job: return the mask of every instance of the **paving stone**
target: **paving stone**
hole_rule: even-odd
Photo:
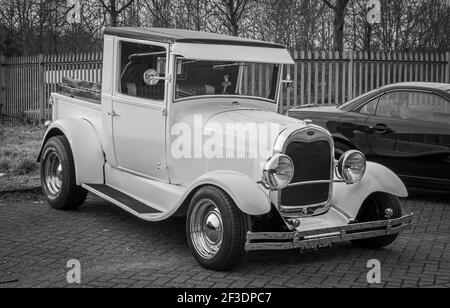
[[[450,205],[447,198],[430,195],[418,195],[402,201],[405,213],[416,212],[413,228],[401,234],[395,244],[385,250],[373,251],[355,248],[349,243],[336,244],[333,248],[310,251],[262,252],[250,255],[241,267],[230,273],[218,273],[201,268],[190,254],[186,244],[183,219],[172,219],[166,222],[154,223],[144,222],[93,196],[76,212],[58,212],[43,204],[37,206],[30,201],[22,200],[18,194],[0,202],[0,288],[11,287],[91,287],[140,288],[144,287],[209,288],[261,288],[350,287],[354,288],[441,287],[450,288]],[[382,285],[368,285],[366,279],[367,272],[366,263],[373,258],[382,262]],[[71,285],[67,283],[66,276],[69,270],[66,263],[73,258],[81,261],[82,285]]]

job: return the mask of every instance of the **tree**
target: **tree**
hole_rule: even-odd
[[[212,14],[214,9],[214,5],[212,0],[184,0],[180,1],[181,5],[180,9],[182,13],[177,16],[182,17],[178,19],[182,24],[187,25],[188,28],[200,31],[208,30],[209,26],[211,22],[210,18]]]
[[[253,4],[253,0],[216,0],[215,10],[216,12],[216,16],[220,22],[222,26],[226,28],[228,33],[234,36],[238,36],[240,32],[240,24],[245,17],[251,7],[251,4]]]
[[[105,10],[109,15],[110,19],[109,20],[109,25],[112,27],[117,27],[118,23],[118,19],[121,14],[133,4],[135,0],[129,0],[119,8],[119,4],[120,0],[98,0]]]
[[[330,0],[322,0],[326,5],[334,11],[334,47],[336,51],[342,52],[344,48],[344,36],[345,18],[345,14],[347,6],[350,0],[335,0],[333,4]]]

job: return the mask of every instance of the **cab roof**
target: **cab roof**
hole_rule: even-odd
[[[259,47],[285,49],[282,45],[256,40],[237,37],[206,32],[202,32],[189,30],[173,29],[133,27],[117,27],[115,28],[107,28],[104,33],[105,35],[109,35],[127,38],[145,40],[171,44],[174,43],[209,44],[216,45],[225,45],[244,46]]]

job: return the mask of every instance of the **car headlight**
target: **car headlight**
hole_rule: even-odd
[[[339,161],[337,168],[337,172],[339,177],[343,179],[347,184],[354,184],[360,182],[363,178],[365,174],[367,166],[366,158],[362,152],[356,151],[349,151],[344,153]]]
[[[273,157],[265,164],[263,176],[263,182],[266,187],[273,190],[280,190],[287,187],[291,182],[294,176],[294,170],[295,172],[294,164],[290,157],[280,154],[278,154]]]

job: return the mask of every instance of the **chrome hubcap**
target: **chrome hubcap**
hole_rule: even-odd
[[[51,151],[45,158],[44,173],[45,178],[44,178],[47,191],[51,194],[55,196],[59,195],[62,187],[63,181],[63,170],[62,166],[61,161],[58,155],[55,151]]]
[[[194,246],[197,252],[205,259],[212,259],[218,254],[222,246],[223,240],[223,223],[222,216],[218,208],[212,200],[204,199],[196,204],[192,212],[190,219],[190,235]]]

